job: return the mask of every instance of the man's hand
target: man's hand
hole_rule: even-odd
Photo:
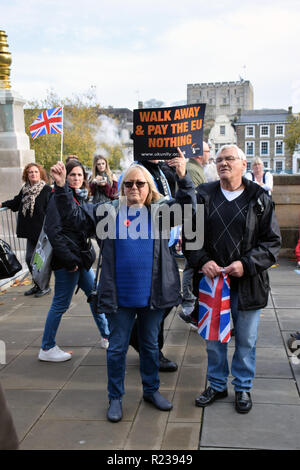
[[[202,270],[203,274],[211,279],[219,275],[223,268],[219,266],[214,261],[210,260],[212,261],[209,261],[202,266]]]
[[[172,159],[166,161],[168,162],[169,166],[173,166],[176,167],[176,172],[179,178],[184,178],[186,174],[186,160],[182,152],[178,146],[177,148],[178,152],[178,156]]]
[[[66,170],[65,166],[63,162],[59,161],[58,163],[51,167],[50,174],[51,176],[54,180],[57,185],[58,186],[62,187],[65,185],[66,179]]]
[[[67,271],[72,273],[73,272],[79,271],[77,270],[79,269],[77,265],[73,268],[74,269]]]
[[[236,261],[232,263],[229,266],[225,267],[224,268],[225,273],[235,277],[242,277],[244,274],[244,270],[243,265],[241,261]]]

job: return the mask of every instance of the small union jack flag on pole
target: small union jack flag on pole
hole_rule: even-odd
[[[230,328],[230,282],[227,274],[223,273],[213,279],[203,276],[199,284],[199,311],[198,332],[205,340],[216,340],[225,343],[229,342],[231,337]]]
[[[31,124],[29,128],[32,138],[35,139],[41,135],[58,133],[63,134],[63,107],[57,107],[47,110],[46,110],[39,114],[35,121]]]

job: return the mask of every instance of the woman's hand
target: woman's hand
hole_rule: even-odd
[[[50,173],[51,177],[52,177],[57,185],[58,186],[62,187],[65,185],[66,181],[66,170],[65,166],[63,162],[57,162],[57,164],[53,165],[51,168]]]
[[[169,165],[169,166],[173,166],[176,167],[176,172],[179,178],[184,178],[186,174],[186,160],[182,152],[178,146],[177,148],[178,152],[178,156],[174,158],[167,161]]]

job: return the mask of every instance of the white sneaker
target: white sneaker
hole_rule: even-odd
[[[104,338],[101,338],[100,343],[100,347],[104,349],[107,349],[109,345],[109,343],[108,339]]]
[[[38,354],[38,359],[42,361],[59,362],[63,362],[69,360],[72,356],[73,355],[62,350],[57,346],[56,346],[48,350],[46,350],[40,349],[39,356]]]

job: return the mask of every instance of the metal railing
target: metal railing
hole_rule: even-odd
[[[12,280],[22,275],[26,275],[28,272],[28,267],[25,260],[26,252],[26,239],[17,238],[16,233],[17,216],[17,212],[13,212],[7,208],[0,208],[0,238],[9,244],[11,248],[14,252],[22,266],[23,269],[17,273],[14,277],[6,279],[0,280],[0,287],[1,287]]]

